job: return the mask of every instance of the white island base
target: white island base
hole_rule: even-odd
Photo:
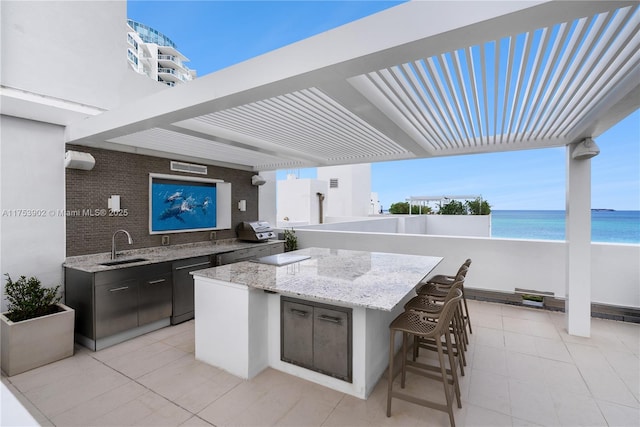
[[[295,365],[280,360],[280,295],[238,284],[207,278],[195,276],[195,358],[220,368],[236,376],[247,379],[252,378],[266,368],[270,367],[356,397],[366,399],[386,370],[388,363],[389,324],[402,310],[404,299],[392,312],[353,306],[352,321],[352,383],[347,382]]]
[[[195,358],[246,379],[252,378],[264,369],[270,367],[363,399],[368,397],[388,365],[389,324],[403,309],[404,304],[414,293],[415,285],[435,268],[442,259],[438,257],[356,251],[322,248],[309,248],[279,255],[281,264],[271,265],[255,262],[241,262],[193,272],[195,287]],[[351,382],[281,361],[281,295],[314,303],[351,308]],[[321,337],[328,329],[320,327],[317,331]],[[319,319],[328,320],[336,318],[322,314]],[[318,349],[311,347],[314,356]],[[315,338],[316,329],[314,325],[312,329]],[[336,376],[345,374],[341,370]],[[318,361],[324,358],[326,351]]]

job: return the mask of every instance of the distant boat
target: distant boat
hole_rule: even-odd
[[[601,209],[591,209],[592,212],[612,212],[616,210],[612,209],[605,209],[599,208]]]

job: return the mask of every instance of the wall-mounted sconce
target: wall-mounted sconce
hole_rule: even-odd
[[[240,200],[238,203],[238,209],[243,212],[246,211],[246,200]]]
[[[74,151],[67,151],[65,154],[65,168],[73,169],[88,170],[92,170],[95,164],[95,159],[91,154],[82,152]]]
[[[596,156],[600,153],[600,149],[592,138],[587,138],[580,142],[577,143],[571,155],[573,159],[578,160],[584,160],[592,158]]]
[[[108,202],[108,207],[111,211],[112,212],[118,212],[121,210],[120,205],[120,195],[113,195],[109,197]]]
[[[252,185],[257,186],[258,186],[262,185],[266,183],[266,181],[262,176],[258,175],[253,175],[252,178]]]

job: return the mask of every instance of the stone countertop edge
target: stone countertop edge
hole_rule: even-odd
[[[442,261],[442,257],[407,255],[403,261],[398,261],[401,254],[370,253],[383,256],[384,261],[380,261],[369,271],[362,270],[362,278],[353,278],[337,276],[329,277],[318,275],[316,263],[322,260],[326,268],[336,263],[345,262],[348,268],[343,271],[348,275],[352,264],[349,257],[366,253],[361,251],[340,250],[341,261],[334,257],[326,257],[320,248],[307,248],[289,253],[312,255],[313,258],[282,266],[268,265],[247,261],[195,271],[190,274],[196,278],[202,278],[243,285],[252,288],[288,296],[319,301],[341,305],[387,311],[391,311],[413,290],[420,280],[427,275]],[[406,270],[407,263],[412,264],[418,262]],[[400,270],[395,263],[400,262]]]
[[[202,256],[219,254],[249,248],[279,244],[285,242],[280,240],[269,240],[265,242],[247,242],[234,239],[227,239],[213,244],[211,241],[176,245],[153,247],[119,251],[117,260],[125,260],[135,258],[144,258],[144,261],[110,266],[101,265],[101,263],[112,261],[109,252],[68,257],[64,260],[63,267],[70,268],[90,273],[100,272],[172,261]]]

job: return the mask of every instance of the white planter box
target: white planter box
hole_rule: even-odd
[[[18,322],[11,322],[4,313],[0,314],[1,351],[1,371],[8,376],[12,376],[73,355],[74,351],[74,329],[75,313],[73,309],[63,304],[57,304],[63,311],[45,316]]]

